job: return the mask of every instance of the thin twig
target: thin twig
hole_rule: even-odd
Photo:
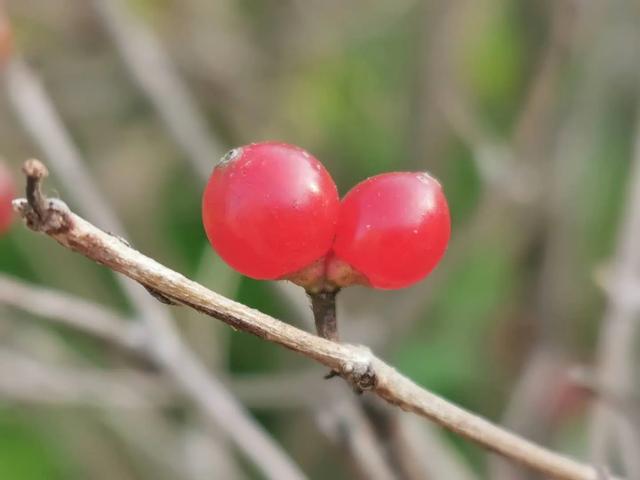
[[[291,326],[260,312],[221,296],[190,280],[139,252],[81,218],[60,202],[49,202],[48,223],[40,222],[26,199],[16,199],[13,206],[32,229],[50,236],[62,245],[159,292],[173,301],[218,319],[232,327],[277,344],[314,360],[337,372],[357,389],[373,392],[391,404],[429,419],[474,442],[553,478],[571,480],[596,480],[596,469],[532,443],[495,425],[488,421],[457,406],[422,388],[373,355],[366,347],[332,342]],[[179,357],[170,362],[179,373],[181,365]]]

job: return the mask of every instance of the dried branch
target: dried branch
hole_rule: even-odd
[[[222,321],[230,326],[282,346],[316,361],[337,372],[355,388],[373,392],[391,404],[429,419],[474,442],[553,478],[572,480],[597,480],[596,468],[578,462],[534,444],[494,425],[488,421],[461,408],[422,388],[373,355],[366,347],[332,342],[286,324],[258,311],[221,296],[190,280],[135,250],[117,238],[99,229],[74,213],[63,202],[49,200],[44,223],[25,199],[14,200],[14,207],[31,229],[49,235],[62,245],[124,275],[161,294],[174,302],[194,309]],[[166,368],[172,368],[174,377],[182,375],[180,357],[174,349],[164,363]],[[200,379],[192,377],[184,380],[190,389],[196,387],[190,383]]]

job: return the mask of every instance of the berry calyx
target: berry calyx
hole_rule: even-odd
[[[437,180],[425,173],[405,172],[395,172],[374,176],[358,184],[343,198],[333,249],[333,257],[328,265],[327,272],[328,280],[339,286],[345,286],[352,283],[364,283],[379,289],[396,289],[410,286],[427,276],[435,267],[445,252],[450,234],[450,219],[448,206],[441,187]]]
[[[324,276],[324,257],[331,248],[339,213],[340,203],[336,187],[330,175],[318,160],[299,147],[277,142],[265,142],[252,144],[230,150],[214,169],[205,190],[202,205],[202,214],[205,231],[214,249],[229,265],[244,275],[257,279],[277,279],[290,278],[304,285],[314,283]]]
[[[0,234],[5,233],[11,226],[13,219],[13,214],[12,201],[15,195],[15,185],[10,170],[2,163],[0,163]]]

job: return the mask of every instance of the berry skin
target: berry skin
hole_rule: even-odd
[[[435,267],[445,252],[450,234],[450,217],[447,203],[440,184],[426,173],[394,172],[371,177],[355,187],[343,198],[333,251],[333,257],[328,266],[328,280],[340,286],[352,283],[364,283],[378,289],[396,289],[410,286],[427,276]]]
[[[204,193],[202,208],[203,224],[210,242],[219,255],[232,267],[244,275],[257,279],[272,279],[291,278],[305,269],[304,282],[310,282],[324,273],[324,257],[331,248],[339,213],[340,203],[336,187],[331,177],[319,161],[301,148],[283,143],[266,142],[247,145],[230,151],[214,169]]]
[[[15,195],[15,191],[13,179],[9,170],[4,164],[0,163],[0,235],[6,232],[11,226],[13,219],[12,201]]]

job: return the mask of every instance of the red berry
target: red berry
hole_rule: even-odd
[[[343,200],[333,249],[335,257],[330,261],[328,272],[329,280],[339,285],[351,282],[353,277],[345,282],[345,271],[350,267],[363,277],[370,286],[383,289],[394,289],[406,287],[419,281],[432,271],[445,252],[450,234],[450,220],[448,206],[440,184],[426,173],[397,172],[379,175],[365,180],[352,189]]]
[[[0,234],[5,233],[11,225],[13,218],[13,211],[11,203],[15,195],[15,191],[13,179],[9,170],[4,164],[0,163]]]
[[[283,143],[266,142],[247,145],[230,151],[214,169],[204,194],[202,207],[203,223],[210,242],[219,255],[237,271],[255,279],[275,279],[287,277],[324,258],[331,246],[339,213],[340,203],[336,187],[331,177],[319,161],[301,148]],[[323,268],[316,268],[317,275],[323,274]]]

